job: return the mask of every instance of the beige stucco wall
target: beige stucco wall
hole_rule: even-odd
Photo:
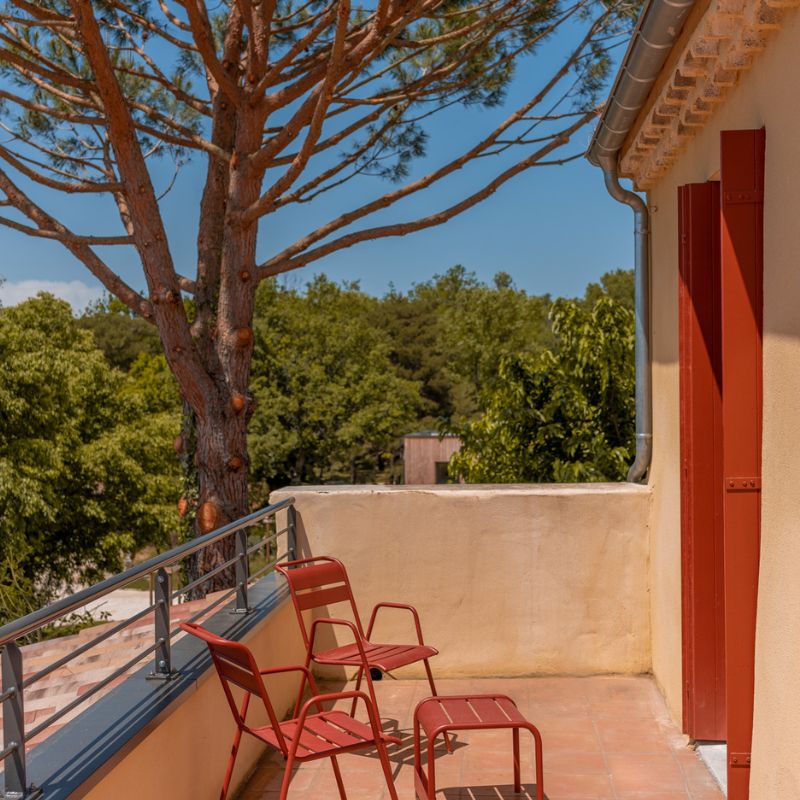
[[[150,728],[130,751],[112,765],[104,777],[74,796],[97,800],[140,800],[144,798],[169,798],[173,800],[217,800],[226,766],[235,726],[216,673],[211,669],[189,690]],[[264,667],[303,663],[305,653],[291,602],[287,598],[263,622],[241,640],[252,649],[258,664]],[[290,709],[295,699],[299,679],[296,674],[271,678],[267,686],[277,714],[281,717]],[[243,738],[232,785],[235,789],[250,772],[266,748],[250,736]],[[262,709],[257,709],[254,701],[248,722],[267,717]]]
[[[471,487],[304,487],[274,492],[272,502],[294,494],[300,523],[301,548],[315,555],[335,555],[346,563],[362,615],[367,618],[374,603],[383,600],[411,603],[419,608],[426,640],[442,652],[431,664],[439,676],[478,676],[543,674],[640,673],[650,670],[650,637],[647,523],[650,493],[646,487],[623,485]],[[389,612],[375,639],[409,641],[411,619],[401,612]]]
[[[677,304],[677,186],[707,180],[719,170],[719,134],[721,130],[767,127],[764,244],[764,379],[762,545],[757,638],[756,697],[752,777],[752,800],[791,800],[800,797],[800,727],[797,722],[800,706],[800,627],[797,622],[800,605],[800,538],[797,521],[800,502],[800,428],[797,409],[800,396],[800,220],[800,92],[796,91],[800,68],[800,11],[786,15],[784,25],[707,125],[693,138],[672,171],[649,193],[653,212],[654,458],[652,472],[653,500],[651,560],[653,667],[674,715],[679,719],[681,704],[678,349]]]

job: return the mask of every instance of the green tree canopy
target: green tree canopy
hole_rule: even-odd
[[[162,349],[157,330],[145,320],[132,314],[124,304],[109,295],[106,299],[91,306],[79,319],[80,326],[93,332],[95,345],[102,351],[110,365],[127,371],[140,353],[155,355],[161,353]]]
[[[340,286],[320,276],[307,285],[305,293],[284,289],[273,281],[265,282],[258,290],[254,327],[253,388],[258,405],[250,425],[249,445],[254,479],[264,486],[337,480],[357,481],[360,467],[375,471],[376,462],[390,450],[398,437],[413,422],[418,384],[397,375],[389,358],[391,346],[388,336],[370,323],[376,300],[361,292],[356,284]]]
[[[0,621],[5,621],[48,600],[68,586],[102,577],[108,571],[121,569],[124,553],[133,553],[145,544],[163,545],[178,523],[175,507],[181,481],[171,442],[181,422],[174,409],[177,393],[163,357],[141,356],[127,376],[110,367],[88,331],[81,329],[67,305],[47,294],[0,311],[0,587]]]
[[[550,297],[530,295],[515,287],[508,273],[498,272],[491,286],[477,280],[475,274],[456,264],[445,272],[415,286],[406,294],[391,290],[376,308],[376,323],[386,331],[392,342],[392,360],[400,374],[421,384],[417,426],[421,428],[437,427],[445,420],[462,421],[475,415],[481,390],[496,380],[501,358],[510,353],[537,352],[552,344],[548,313]]]
[[[535,354],[507,356],[501,362],[498,382],[482,396],[484,411],[478,419],[453,428],[463,438],[462,450],[451,460],[451,471],[471,482],[558,482],[623,480],[635,450],[634,357],[634,315],[627,305],[605,293],[591,305],[578,300],[556,300],[550,314],[557,347]]]
[[[634,310],[634,274],[633,270],[616,269],[601,276],[599,284],[593,282],[587,285],[585,293],[584,302],[591,307],[602,297],[607,296],[620,303],[626,308],[632,311]]]
[[[492,286],[476,282],[470,272],[471,279],[442,309],[441,330],[442,348],[448,355],[449,369],[461,384],[461,401],[456,410],[461,419],[474,416],[478,409],[480,394],[496,384],[502,359],[510,355],[537,353],[554,344],[548,316],[551,300],[549,296],[533,296],[515,287],[508,273],[501,272],[496,275]]]

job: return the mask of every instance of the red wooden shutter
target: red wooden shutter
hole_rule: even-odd
[[[726,739],[725,699],[723,507],[720,290],[720,231],[719,182],[710,182],[679,187],[679,294],[681,502],[683,626],[684,731],[695,740],[722,740]]]
[[[764,130],[724,131],[721,135],[721,168],[722,228],[721,232],[723,420],[726,640],[726,670],[728,730],[728,800],[745,800],[749,795],[750,760],[753,714],[756,611],[760,540],[762,375],[763,206],[765,138]]]

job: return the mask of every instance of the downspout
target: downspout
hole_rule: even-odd
[[[634,213],[634,236],[635,240],[634,275],[635,299],[635,370],[636,450],[635,459],[627,474],[627,482],[640,483],[645,481],[652,457],[652,376],[650,320],[650,261],[649,238],[649,213],[646,202],[637,194],[622,187],[619,182],[617,162],[614,157],[600,157],[599,163],[604,175],[607,191],[616,200],[631,207]]]
[[[603,170],[607,190],[613,198],[633,208],[635,223],[635,328],[636,406],[636,456],[627,476],[629,482],[639,483],[646,480],[652,457],[652,381],[650,314],[651,305],[650,285],[649,213],[646,202],[638,195],[620,186],[618,173],[620,154],[632,129],[637,125],[637,120],[696,0],[646,0],[600,119],[587,151],[588,160]]]

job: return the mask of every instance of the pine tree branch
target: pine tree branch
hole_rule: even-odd
[[[0,216],[0,225],[24,233],[29,236],[59,241],[65,243],[85,244],[91,246],[105,246],[132,245],[134,241],[132,236],[103,236],[75,234],[65,229],[64,231],[49,230],[27,226],[14,220]]]
[[[104,286],[136,313],[151,321],[153,316],[151,304],[135,291],[105,264],[91,248],[85,237],[78,236],[32,201],[10,178],[7,173],[0,168],[0,189],[5,195],[9,204],[15,208],[35,224],[38,234],[23,230],[30,235],[41,235],[45,238],[54,238],[59,240],[75,257],[79,259]]]
[[[297,242],[269,261],[265,265],[286,261],[293,258],[317,242],[360,219],[388,207],[409,196],[425,189],[464,167],[468,163],[493,146],[498,138],[544,100],[569,71],[602,24],[604,17],[593,23],[581,41],[573,50],[542,88],[527,102],[520,107],[489,135],[465,153],[425,176],[358,208],[344,214],[324,225]]]
[[[336,34],[325,79],[316,92],[312,93],[308,100],[314,103],[308,133],[299,152],[286,171],[258,201],[249,207],[241,217],[242,222],[246,224],[253,221],[273,208],[276,200],[284,191],[290,187],[305,168],[321,135],[323,124],[334,93],[334,88],[342,73],[342,65],[344,50],[344,44],[350,12],[350,0],[340,0],[337,10]]]
[[[279,200],[275,201],[275,209],[295,202],[300,203],[308,202],[320,195],[344,183],[360,171],[356,171],[346,178],[338,180],[331,184],[323,185],[346,169],[359,161],[387,132],[394,125],[394,121],[387,121],[382,127],[378,127],[366,140],[363,144],[347,156],[288,195],[283,195]]]
[[[190,42],[185,41],[168,33],[165,29],[147,18],[137,13],[127,4],[118,0],[106,0],[106,2],[125,15],[130,18],[132,22],[148,31],[148,32],[156,35],[164,41],[180,49],[192,52],[197,52],[197,47]],[[177,17],[174,21],[171,17],[170,22],[180,29],[190,33],[189,27],[180,24],[176,24]]]
[[[225,67],[217,58],[212,27],[207,14],[205,3],[200,0],[178,0],[187,12],[194,41],[208,71],[216,84],[227,96],[230,102],[239,105],[242,101],[242,93],[240,87],[230,77]]]
[[[167,360],[180,385],[183,396],[201,419],[208,415],[215,388],[195,349],[184,307],[180,300],[180,287],[155,193],[136,135],[130,109],[120,87],[90,0],[68,0],[75,15],[87,59],[96,78],[97,92],[106,112],[108,134],[122,181],[133,228],[133,234],[153,301],[153,313],[163,341]]]
[[[321,21],[295,42],[293,46],[280,58],[270,66],[256,87],[254,93],[255,97],[260,97],[278,78],[282,74],[283,70],[291,64],[295,57],[308,48],[332,24],[336,17],[334,4],[329,4],[325,13],[321,15]]]
[[[260,265],[257,275],[259,280],[299,268],[339,250],[347,248],[361,242],[382,238],[400,236],[442,224],[469,209],[488,197],[509,180],[524,171],[534,166],[548,154],[567,143],[573,134],[597,115],[597,110],[585,114],[562,132],[554,136],[548,144],[503,172],[478,191],[459,202],[437,213],[409,222],[366,229],[348,234],[311,250],[306,249],[317,240],[316,232],[277,256]],[[293,250],[297,255],[284,255]]]
[[[91,181],[62,181],[48,178],[40,172],[28,166],[14,153],[0,144],[0,157],[18,171],[35,182],[52,189],[69,194],[80,193],[106,193],[118,191],[123,187],[118,183],[99,183]]]

